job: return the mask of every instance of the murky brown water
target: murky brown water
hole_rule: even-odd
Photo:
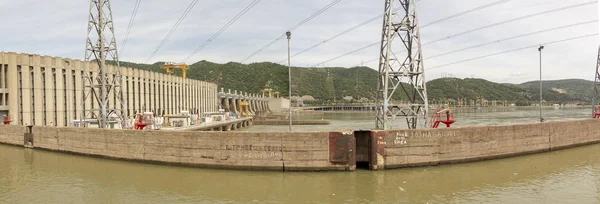
[[[154,165],[93,158],[0,145],[0,203],[600,203],[600,144],[548,153],[505,159],[464,164],[433,167],[392,170],[374,172],[370,171],[309,173],[287,172],[260,172],[216,170]],[[574,109],[566,112],[573,114],[590,111]],[[469,116],[475,118],[488,114],[482,113]]]

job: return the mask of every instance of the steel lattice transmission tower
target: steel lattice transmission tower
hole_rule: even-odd
[[[120,69],[111,8],[109,0],[91,0],[89,14],[85,54],[84,72],[82,76],[82,91],[81,120],[92,119],[97,119],[99,128],[108,128],[108,123],[112,120],[120,120],[124,124],[126,105],[123,101],[122,82],[121,70]],[[107,60],[111,60],[117,65],[110,71],[107,66]],[[98,68],[94,71],[92,68]]]
[[[385,0],[385,12],[383,24],[379,66],[378,87],[376,104],[377,108],[376,125],[376,129],[392,129],[398,116],[405,118],[410,129],[416,129],[420,117],[423,121],[423,127],[427,127],[427,122],[428,104],[421,45],[418,20],[414,0]],[[408,99],[408,105],[392,104],[392,97],[400,95],[405,95]],[[402,9],[394,11],[394,3],[399,3]]]
[[[599,70],[600,66],[600,47],[599,47],[597,59],[597,63],[596,67],[594,85],[594,93],[592,101],[592,107],[593,111],[592,113],[595,118],[595,116],[597,111],[596,108],[596,104],[598,101],[600,93],[600,74]]]

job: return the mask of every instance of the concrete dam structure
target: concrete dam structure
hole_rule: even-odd
[[[581,120],[528,124],[413,130],[317,132],[195,132],[185,131],[179,132],[57,127],[5,125],[0,127],[0,143],[24,146],[32,148],[135,161],[201,167],[231,169],[293,171],[354,171],[357,167],[376,170],[418,166],[426,166],[501,158],[551,151],[600,142],[600,119]]]
[[[6,52],[0,52],[0,115],[10,115],[14,125],[56,126],[61,127],[72,126],[71,122],[79,119],[82,107],[82,89],[83,61],[57,57],[42,56],[33,54]],[[267,99],[257,95],[243,94],[230,94],[218,93],[217,84],[144,70],[125,67],[121,67],[122,73],[124,100],[127,106],[126,114],[133,117],[136,113],[153,112],[158,116],[178,114],[182,111],[200,115],[204,113],[218,112],[221,107],[233,113],[241,114],[241,108],[240,103],[247,105],[245,110],[247,115],[261,114],[268,109]],[[85,108],[99,108],[96,100],[88,100],[85,104]],[[93,63],[89,63],[92,74],[97,74],[97,66]],[[110,103],[120,107],[116,99],[110,98]],[[230,97],[229,105],[221,97]],[[109,72],[111,73],[115,66],[108,65]]]

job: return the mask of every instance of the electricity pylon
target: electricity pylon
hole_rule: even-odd
[[[377,108],[376,125],[376,129],[393,129],[397,117],[402,117],[406,119],[408,128],[416,130],[419,118],[423,120],[423,127],[427,127],[428,102],[420,37],[418,19],[414,0],[385,0],[385,12],[383,24],[379,66],[378,87],[376,104]],[[401,105],[398,103],[392,103],[392,98],[398,98],[399,95],[409,100],[407,105]],[[400,3],[401,9],[394,11],[394,3]]]
[[[107,128],[109,122],[119,120],[122,122],[122,128],[124,124],[126,105],[123,101],[122,80],[116,42],[111,8],[109,0],[91,0],[88,19],[88,23],[86,45],[82,79],[82,87],[81,120],[93,119],[97,119],[99,128]],[[116,63],[115,69],[110,70],[106,67],[107,58]],[[86,102],[89,103],[90,107],[86,107]],[[92,71],[92,66],[98,69]]]
[[[600,92],[600,74],[599,70],[600,66],[600,47],[599,47],[597,59],[597,63],[596,67],[594,85],[594,93],[592,101],[592,113],[595,118],[596,116],[596,111],[597,113],[596,106],[597,101],[598,103],[598,99]]]

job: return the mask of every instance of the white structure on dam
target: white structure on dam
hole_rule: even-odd
[[[70,126],[72,120],[78,120],[81,114],[83,61],[56,57],[43,56],[32,54],[8,52],[0,52],[0,115],[11,115],[13,120],[12,124],[19,125],[54,126]],[[125,67],[121,67],[122,73],[124,97],[128,116],[148,111],[154,112],[158,115],[178,114],[182,111],[188,111],[192,114],[201,114],[207,112],[217,112],[219,105],[218,89],[217,84],[148,71]],[[85,103],[86,108],[99,108],[98,104],[89,100]],[[95,64],[90,63],[89,69],[96,75],[97,68]],[[109,102],[120,106],[116,99],[109,99]],[[109,65],[106,73],[110,73],[115,67]]]

